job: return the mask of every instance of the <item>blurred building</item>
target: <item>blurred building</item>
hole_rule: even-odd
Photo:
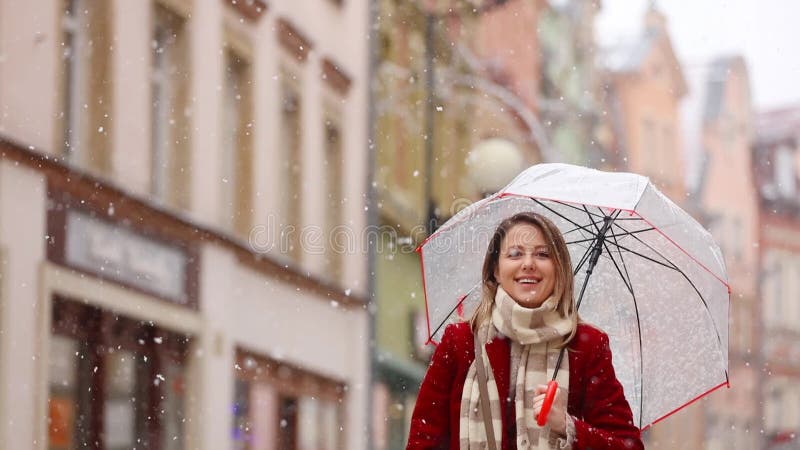
[[[605,149],[608,133],[603,118],[601,99],[601,72],[598,68],[594,24],[601,3],[586,0],[548,1],[537,23],[540,44],[541,78],[537,103],[541,119],[556,157],[555,161],[601,168],[605,164]]]
[[[642,31],[635,39],[604,50],[601,58],[604,70],[604,97],[606,129],[610,131],[607,148],[607,163],[601,166],[638,173],[647,176],[665,194],[679,206],[686,206],[686,164],[684,155],[680,113],[681,103],[689,90],[684,72],[671,43],[665,16],[651,3],[643,18]],[[688,449],[702,448],[707,427],[703,404],[694,403],[665,418],[652,428],[647,429],[643,435],[647,448]]]
[[[375,185],[377,200],[379,234],[374,270],[376,313],[375,327],[376,347],[374,366],[373,423],[374,437],[373,446],[376,450],[405,448],[410,420],[417,393],[433,349],[429,343],[419,257],[414,250],[438,220],[448,217],[452,208],[468,195],[466,152],[470,145],[466,109],[460,94],[464,89],[457,86],[447,86],[441,81],[452,69],[454,55],[447,38],[456,36],[459,17],[454,15],[450,22],[436,10],[427,10],[421,2],[378,0],[377,25],[375,119]]]
[[[332,0],[266,3],[258,0],[47,1],[1,0],[0,11],[0,448],[9,449],[184,449],[367,449],[370,326],[369,328],[364,203],[367,173],[368,3]]]
[[[609,151],[609,166],[629,170],[649,177],[658,188],[679,205],[685,197],[685,185],[684,181],[685,165],[682,147],[680,113],[681,101],[687,93],[687,86],[683,71],[672,46],[665,18],[652,4],[645,15],[641,34],[629,42],[625,42],[603,51],[602,60],[604,72],[604,103],[608,128],[611,132]]]
[[[412,251],[432,231],[461,208],[502,187],[523,168],[541,161],[560,161],[586,164],[591,157],[599,114],[594,87],[593,19],[597,6],[587,0],[554,2],[521,0],[470,2],[463,1],[403,2],[379,1],[378,26],[376,118],[376,184],[381,234],[375,268],[377,314],[376,323],[377,338],[374,423],[376,449],[401,449],[405,445],[412,408],[434,346],[427,345],[428,331],[418,254]]]
[[[747,66],[741,57],[719,57],[708,64],[687,69],[693,95],[684,106],[684,118],[687,153],[697,169],[691,172],[689,201],[699,214],[695,214],[718,242],[724,255],[731,289],[729,344],[729,377],[731,388],[718,390],[705,401],[705,449],[754,449],[760,446],[763,408],[760,381],[760,306],[758,288],[759,266],[759,196],[753,176],[754,160],[751,152],[754,136],[754,118]]]
[[[800,105],[759,113],[756,122],[756,140],[753,150],[754,169],[758,198],[760,230],[759,240],[760,260],[760,296],[763,300],[761,315],[762,338],[760,351],[763,359],[760,399],[763,403],[764,449],[787,449],[800,447],[800,339],[800,268]]]

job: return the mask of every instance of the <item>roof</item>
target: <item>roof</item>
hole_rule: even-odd
[[[783,140],[800,139],[800,104],[767,111],[759,113],[756,117],[756,141],[758,145],[768,145]]]
[[[662,48],[667,52],[666,56],[669,61],[666,65],[670,70],[676,94],[680,97],[684,96],[688,91],[687,83],[671,42],[664,17],[661,13],[652,8],[645,14],[645,25],[642,32],[631,40],[623,41],[600,51],[600,64],[613,73],[634,73],[640,71],[646,59],[655,49]]]
[[[800,198],[797,187],[788,189],[780,184],[778,170],[784,177],[792,177],[786,170],[794,172],[795,184],[800,177],[800,164],[795,163],[793,167],[780,162],[779,148],[788,149],[790,157],[797,161],[800,148],[800,103],[793,106],[762,112],[756,116],[756,142],[754,146],[754,157],[756,181],[762,204],[776,213],[780,213],[800,219]]]
[[[689,66],[684,71],[689,89],[691,93],[682,105],[681,112],[684,142],[687,159],[690,163],[687,173],[690,190],[696,193],[701,191],[703,186],[704,171],[709,162],[702,146],[703,132],[704,125],[718,120],[725,109],[725,91],[731,72],[738,70],[743,71],[746,77],[746,68],[743,57],[737,55],[717,57],[707,64]]]
[[[601,64],[612,72],[621,72],[619,73],[633,72],[639,69],[645,58],[649,53],[657,38],[657,34],[654,31],[644,32],[644,35],[632,41],[622,42],[611,47],[606,48],[601,51]]]

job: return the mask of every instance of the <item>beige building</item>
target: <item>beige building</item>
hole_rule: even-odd
[[[0,449],[141,449],[366,449],[369,374],[366,246],[360,233],[366,228],[368,25],[367,3],[331,0],[280,2],[213,0],[90,1],[86,0],[0,1]]]
[[[762,409],[761,402],[759,363],[759,318],[760,306],[757,281],[759,276],[759,205],[753,170],[752,146],[754,139],[754,117],[752,109],[748,72],[745,62],[741,57],[720,57],[709,64],[688,70],[692,91],[691,100],[685,106],[684,117],[687,153],[696,160],[698,169],[691,179],[691,200],[701,209],[704,223],[722,248],[731,288],[729,358],[729,377],[731,388],[718,390],[706,400],[705,449],[753,449],[759,447]]]
[[[687,86],[681,66],[674,52],[669,36],[665,17],[651,5],[644,18],[643,33],[635,40],[607,50],[604,56],[607,117],[614,137],[610,146],[614,151],[610,158],[618,167],[648,176],[659,189],[679,204],[685,196],[685,166],[682,147],[680,112],[681,101],[687,93]]]
[[[756,140],[753,150],[754,168],[759,204],[760,296],[762,300],[761,314],[761,345],[758,352],[762,355],[761,367],[763,371],[759,394],[763,402],[763,449],[789,449],[798,447],[800,427],[800,304],[797,300],[800,296],[800,104],[759,113],[756,118]]]
[[[604,57],[606,83],[605,87],[608,128],[612,132],[609,141],[608,165],[613,169],[630,171],[647,176],[656,186],[679,206],[686,206],[686,166],[683,148],[680,108],[682,100],[688,91],[686,78],[672,46],[665,17],[651,4],[643,19],[643,33],[635,40],[606,50]],[[703,402],[696,402],[659,421],[643,433],[646,447],[651,448],[695,450],[703,447],[707,426]]]

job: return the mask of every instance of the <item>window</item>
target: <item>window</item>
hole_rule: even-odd
[[[262,356],[239,350],[237,354],[233,433],[234,447],[238,450],[248,450],[277,448],[287,450],[330,450],[344,448],[345,437],[341,427],[344,415],[344,385],[297,368],[291,367]]]
[[[248,236],[252,223],[253,212],[252,197],[253,110],[252,101],[252,70],[250,62],[238,50],[227,44],[225,51],[225,65],[223,103],[222,187],[223,197],[223,223],[240,236]]]
[[[791,409],[793,409],[793,405],[791,405],[791,384],[789,377],[773,375],[766,383],[765,415],[764,426],[767,433],[778,433],[792,429],[798,424],[788,422],[793,421],[791,415]]]
[[[302,158],[301,127],[302,121],[301,100],[298,79],[284,68],[281,72],[281,131],[280,148],[283,153],[281,160],[283,165],[280,169],[283,189],[281,214],[285,225],[283,240],[286,250],[291,258],[298,261],[302,252],[299,243],[301,220]]]
[[[55,335],[51,337],[49,365],[49,378],[50,394],[48,403],[49,433],[49,450],[64,450],[79,447],[88,441],[88,437],[85,432],[88,428],[85,415],[79,415],[78,412],[88,410],[89,402],[88,392],[79,388],[78,374],[87,372],[85,367],[88,363],[86,345],[80,340],[73,337]]]
[[[62,20],[61,109],[61,134],[59,146],[63,146],[64,155],[69,162],[100,173],[108,173],[111,166],[111,115],[112,57],[111,2],[90,2],[86,0],[65,0]]]
[[[178,450],[184,448],[185,355],[190,341],[187,337],[141,321],[137,321],[73,301],[57,298],[53,302],[53,320],[49,359],[48,448],[54,450],[94,448],[98,442],[106,450],[145,448],[164,450]]]
[[[783,263],[783,254],[779,251],[770,250],[765,253],[764,257],[762,278],[763,288],[762,294],[764,297],[766,305],[765,312],[765,324],[767,328],[780,327],[785,310],[783,311],[782,299],[784,298],[784,289],[782,269]]]
[[[642,156],[644,159],[643,164],[645,173],[650,176],[657,175],[659,168],[658,160],[660,147],[657,141],[657,129],[655,124],[652,120],[646,119],[642,121],[641,136],[641,148]]]
[[[658,169],[660,174],[666,179],[672,181],[674,180],[675,184],[680,185],[683,181],[679,178],[683,175],[677,172],[676,160],[678,152],[675,146],[674,134],[671,126],[664,126],[662,129],[662,138],[660,142],[660,151],[658,157]]]
[[[337,247],[332,240],[337,227],[343,224],[344,193],[343,172],[344,156],[342,152],[342,144],[341,127],[334,115],[329,115],[324,124],[325,138],[325,153],[323,162],[325,177],[324,190],[326,210],[325,227],[327,262],[326,274],[334,281],[340,281],[342,274],[342,260],[345,249]]]
[[[741,298],[731,304],[732,321],[731,328],[732,337],[731,335],[732,350],[744,354],[752,350],[752,337],[753,317],[749,300],[741,299]]]
[[[151,191],[155,198],[163,201],[170,205],[184,209],[189,208],[190,140],[190,128],[187,110],[190,91],[188,35],[184,18],[155,1],[153,9],[152,44],[152,129]]]
[[[775,174],[775,180],[777,184],[778,190],[784,197],[789,198],[793,196],[796,190],[796,178],[797,174],[791,149],[785,146],[780,146],[775,153],[775,162],[774,166]]]

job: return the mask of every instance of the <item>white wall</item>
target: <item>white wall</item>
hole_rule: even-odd
[[[36,428],[38,409],[42,398],[38,388],[42,377],[47,375],[40,370],[40,360],[46,356],[38,352],[42,336],[48,330],[40,330],[40,319],[44,313],[40,300],[39,267],[45,256],[46,188],[44,177],[38,173],[5,160],[0,160],[0,248],[6,249],[2,266],[2,292],[0,316],[0,449],[29,449],[41,434]]]
[[[52,153],[55,139],[55,107],[58,64],[60,60],[61,24],[56,15],[56,2],[50,2],[44,7],[41,3],[24,0],[5,0],[0,3],[0,133],[37,150]]]
[[[209,245],[202,252],[201,298],[205,325],[202,363],[205,367],[205,383],[213,383],[214,389],[206,387],[202,404],[204,423],[202,427],[204,448],[211,449],[230,448],[230,420],[221,416],[220,411],[229,411],[233,393],[235,348],[241,347],[305,369],[314,373],[347,383],[347,449],[365,449],[366,445],[364,430],[354,425],[366,425],[368,360],[367,355],[367,315],[363,308],[348,309],[336,302],[323,300],[318,296],[276,279],[270,278],[239,265],[231,255]]]
[[[152,26],[151,17],[152,1],[131,2],[126,0],[113,0],[113,24],[112,29],[114,46],[112,70],[113,78],[113,119],[112,134],[113,150],[112,163],[114,180],[139,195],[148,195],[150,190],[151,155],[152,149],[150,114],[152,110],[151,79],[151,56]]]

